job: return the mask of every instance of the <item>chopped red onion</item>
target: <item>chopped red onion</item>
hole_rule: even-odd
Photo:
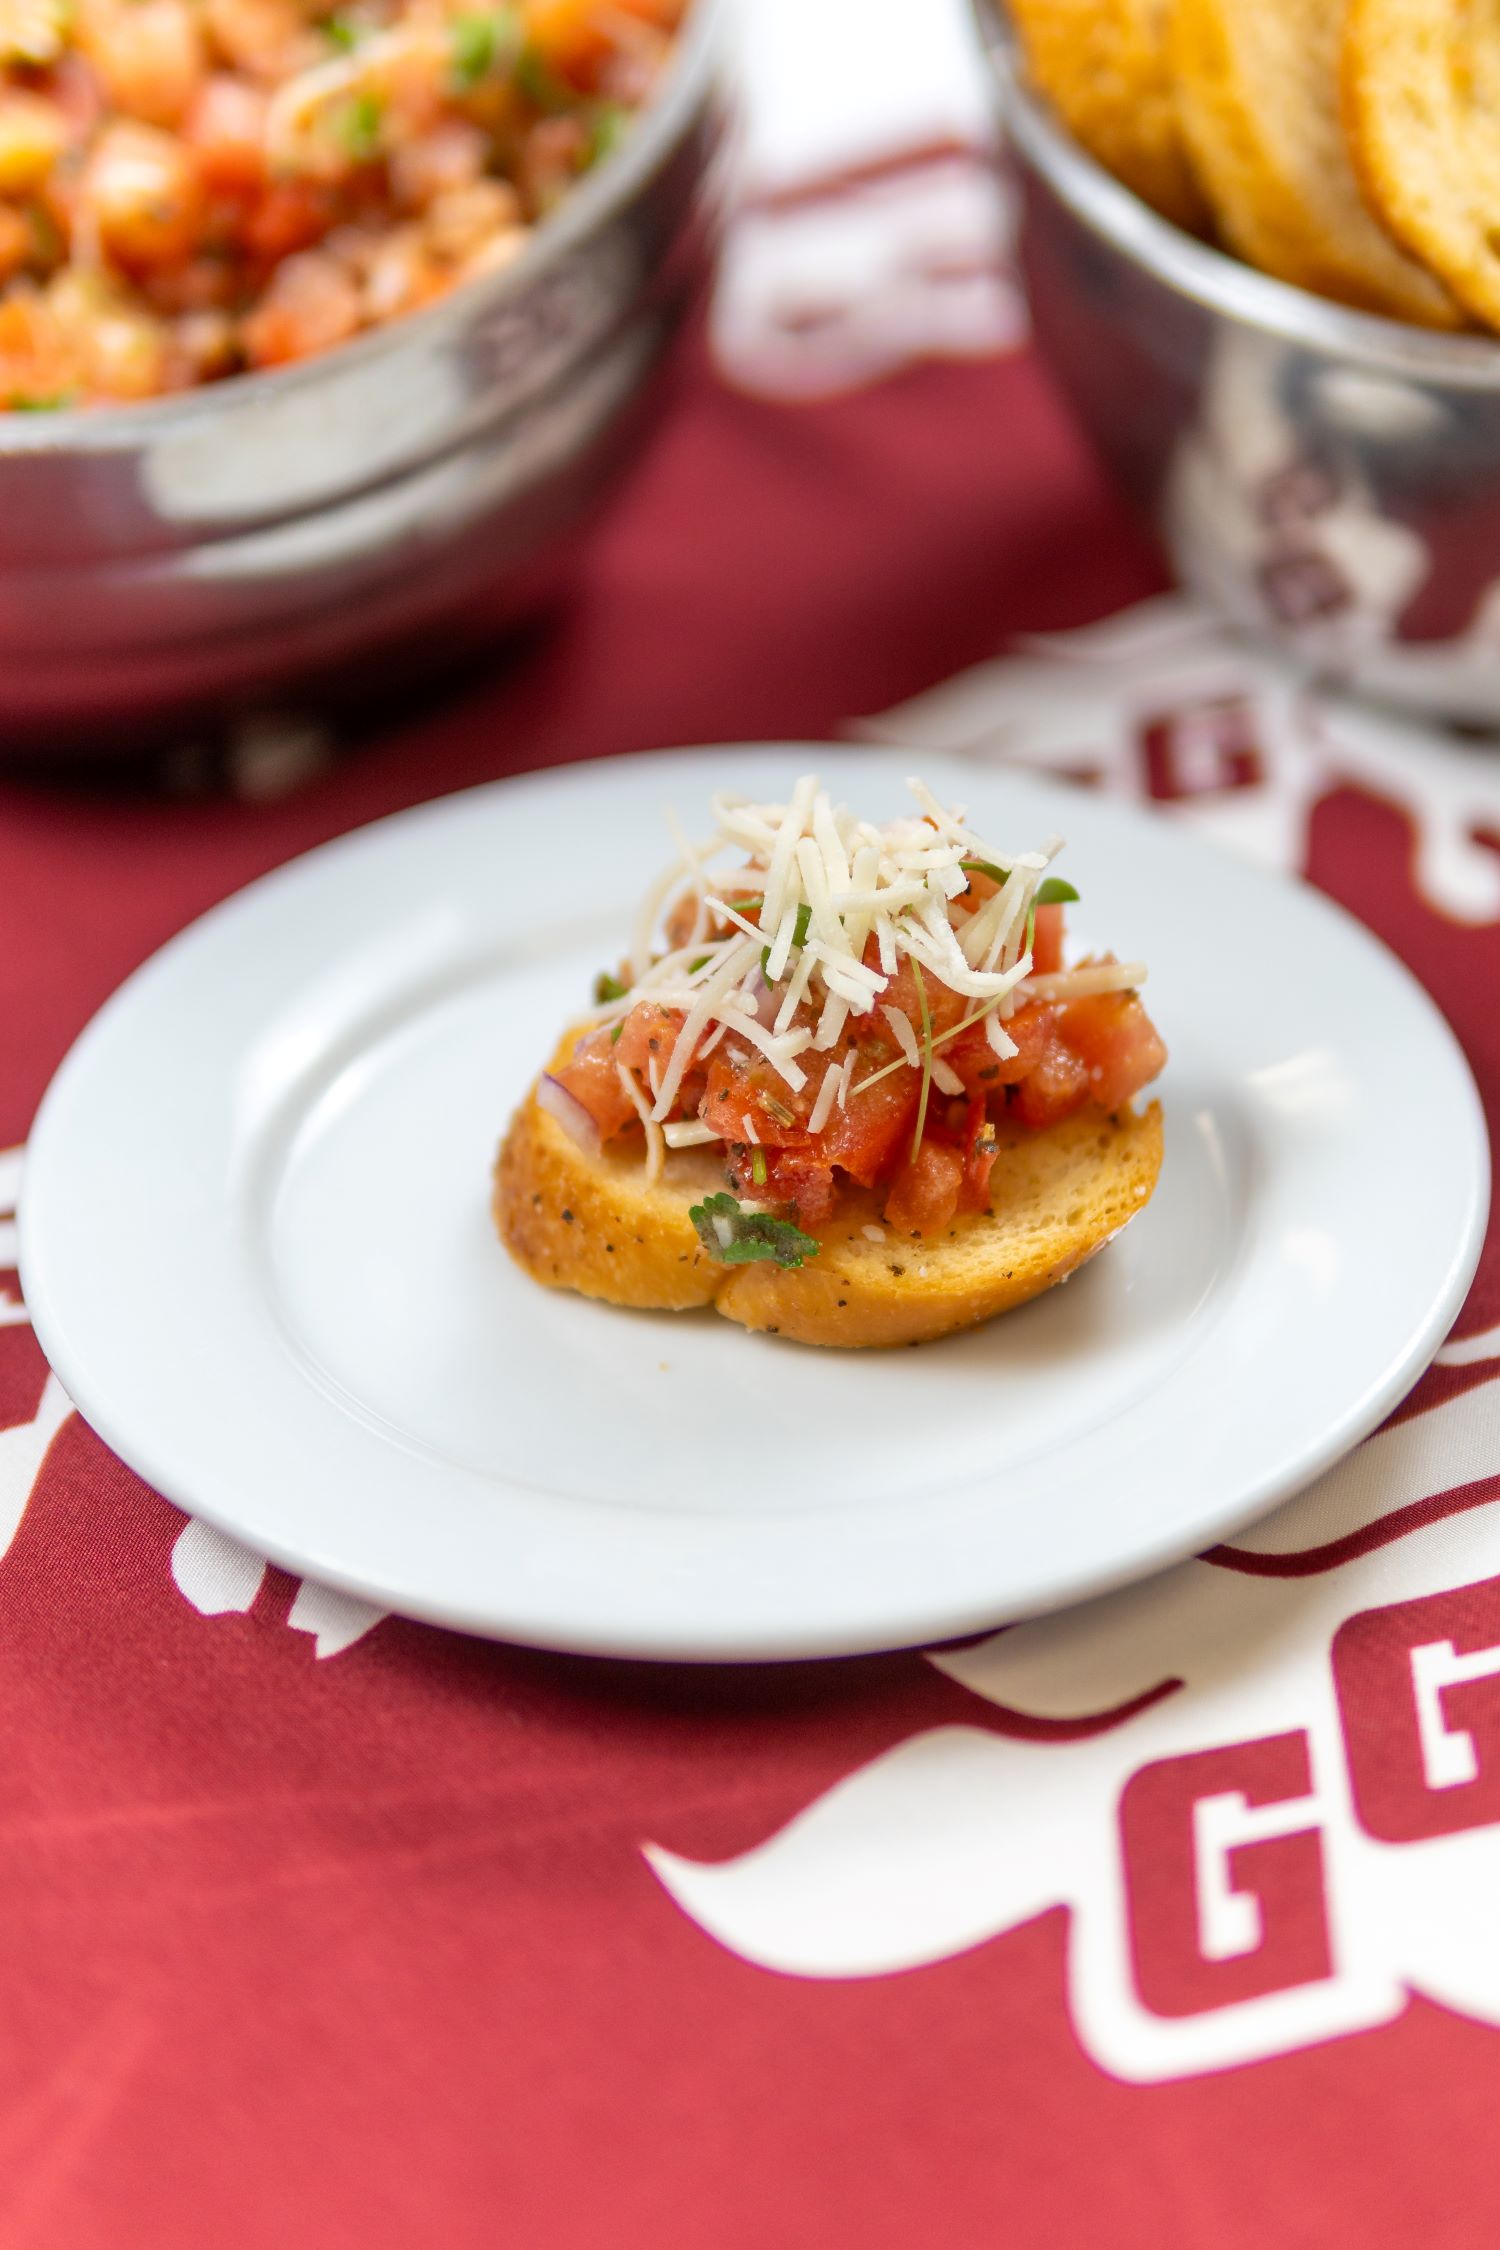
[[[758,968],[754,977],[745,989],[753,1000],[756,1018],[764,1028],[771,1029],[780,1004],[780,995],[768,984]]]
[[[601,1150],[601,1133],[591,1114],[575,1095],[556,1078],[544,1073],[538,1084],[536,1097],[540,1107],[553,1117],[574,1142],[590,1156],[597,1157]]]

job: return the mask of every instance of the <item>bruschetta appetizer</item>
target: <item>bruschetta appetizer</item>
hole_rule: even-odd
[[[684,852],[644,898],[628,959],[597,981],[594,1013],[569,1029],[509,1128],[495,1171],[494,1214],[504,1244],[535,1280],[628,1307],[683,1310],[708,1306],[750,1329],[814,1344],[853,1347],[915,1343],[982,1322],[1064,1280],[1143,1208],[1155,1188],[1163,1150],[1159,1106],[1132,1107],[1167,1055],[1139,996],[1146,966],[1102,956],[1066,965],[1065,914],[1078,893],[1052,870],[1061,839],[1023,853],[994,848],[915,780],[913,812],[879,827],[854,816],[807,775],[782,805],[715,798],[713,835]]]

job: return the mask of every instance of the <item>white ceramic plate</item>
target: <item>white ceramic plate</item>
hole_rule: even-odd
[[[691,1658],[761,1658],[868,1650],[961,1633],[1100,1592],[1215,1541],[1309,1480],[1381,1419],[1427,1362],[1460,1306],[1483,1239],[1488,1151],[1477,1093],[1453,1036],[1413,980],[1367,933],[1315,894],[1222,857],[1165,821],[1020,773],[928,765],[928,779],[1004,847],[1066,832],[1075,937],[1151,963],[1150,1006],[1170,1045],[1163,1181],[1149,1209],[1073,1284],[964,1338],[893,1353],[840,1355],[752,1337],[714,1315],[632,1315],[537,1287],[500,1250],[487,1213],[489,1163],[504,1123],[601,966],[618,958],[639,889],[669,856],[664,806],[697,831],[715,786],[775,797],[812,764],[874,818],[902,807],[905,760],[882,753],[798,748],[717,750],[611,762],[485,788],[373,825],[262,880],[187,930],[119,991],[77,1043],[44,1102],[30,1145],[20,1223],[24,1288],[42,1344],[81,1411],[121,1456],[169,1497],[291,1568],[440,1624],[566,1649]],[[556,897],[538,834],[567,840],[567,895]]]

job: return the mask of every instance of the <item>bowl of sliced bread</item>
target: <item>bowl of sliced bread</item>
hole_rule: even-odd
[[[1095,446],[1155,525],[1183,584],[1309,671],[1386,700],[1482,726],[1500,721],[1500,199],[1485,199],[1500,147],[1500,19],[1395,0],[1059,0],[976,0],[1007,153],[1020,185],[1018,250],[1038,347]]]

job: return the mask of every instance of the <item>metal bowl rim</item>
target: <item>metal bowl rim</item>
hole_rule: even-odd
[[[1002,27],[999,37],[983,0],[977,2],[987,34],[988,59],[999,89],[1002,120],[1011,142],[1075,216],[1129,260],[1147,269],[1167,288],[1212,313],[1295,344],[1357,362],[1363,367],[1462,389],[1500,389],[1500,339],[1432,330],[1347,307],[1262,273],[1186,233],[1154,211],[1087,155],[1021,83],[1018,61]]]
[[[220,412],[257,401],[284,398],[452,329],[468,327],[477,315],[520,295],[582,240],[627,207],[698,109],[713,79],[728,0],[693,0],[688,20],[660,93],[641,114],[640,126],[619,150],[568,194],[556,213],[542,223],[518,260],[502,272],[463,284],[440,301],[312,358],[281,369],[254,370],[135,404],[61,409],[39,418],[0,412],[0,468],[7,459],[100,455],[127,451]]]

